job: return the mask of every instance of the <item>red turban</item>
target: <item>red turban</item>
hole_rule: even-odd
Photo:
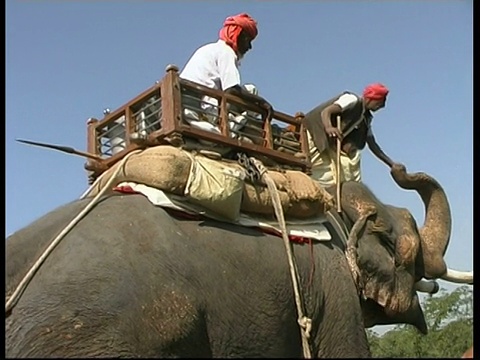
[[[246,13],[242,13],[237,15],[228,17],[225,20],[222,28],[219,33],[219,38],[227,43],[234,51],[238,52],[237,43],[237,39],[241,31],[244,29],[253,40],[256,37],[258,33],[256,21],[247,14]]]
[[[375,83],[367,86],[365,88],[363,92],[363,97],[368,99],[375,100],[380,100],[385,98],[389,92],[388,88],[383,85],[383,84],[379,83]]]

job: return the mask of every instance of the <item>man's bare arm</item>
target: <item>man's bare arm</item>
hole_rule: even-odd
[[[238,85],[229,88],[225,90],[225,92],[242,98],[247,101],[255,103],[265,108],[270,111],[274,110],[273,109],[272,105],[266,100],[262,97],[257,95],[255,95],[249,92],[244,88]]]
[[[367,141],[366,139],[369,148],[375,156],[390,167],[392,167],[394,163],[383,151],[380,147],[376,141],[374,136],[371,130],[367,136]]]
[[[333,127],[331,121],[331,117],[335,115],[339,115],[342,113],[342,109],[339,105],[335,104],[331,104],[326,107],[326,108],[322,110],[321,115],[321,120],[326,132],[328,136],[332,137],[336,136],[340,138],[341,138],[342,135],[340,130],[335,127]]]

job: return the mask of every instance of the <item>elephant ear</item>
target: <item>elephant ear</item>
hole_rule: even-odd
[[[394,250],[393,237],[388,237],[383,234],[371,232],[367,228],[358,243],[358,263],[363,283],[364,309],[364,315],[366,326],[407,323],[413,325],[424,334],[427,330],[423,312],[418,301],[418,297],[414,288],[415,281],[414,270],[410,267],[406,268],[396,257]]]
[[[364,298],[372,300],[380,306],[381,310],[377,316],[370,316],[374,319],[378,318],[384,323],[398,323],[404,318],[405,323],[413,323],[423,332],[423,314],[419,306],[415,304],[416,295],[415,286],[417,279],[415,275],[416,260],[420,251],[420,239],[415,221],[408,210],[383,204],[368,187],[361,183],[351,182],[342,183],[342,208],[347,218],[353,223],[352,231],[357,231],[357,262],[360,273],[361,288]],[[355,225],[363,223],[360,221],[365,221],[361,229],[357,229]]]
[[[416,327],[422,334],[426,335],[428,332],[428,328],[425,319],[424,314],[419,302],[418,296],[415,294],[411,303],[411,307],[406,312],[402,313],[387,315],[384,310],[384,308],[374,301],[370,299],[363,300],[361,304],[364,318],[365,327],[368,328],[378,325],[410,324]]]

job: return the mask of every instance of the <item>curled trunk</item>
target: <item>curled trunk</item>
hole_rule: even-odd
[[[430,279],[441,278],[447,271],[447,267],[443,257],[449,243],[452,223],[450,208],[446,194],[440,184],[433,178],[427,174],[422,172],[414,173],[407,173],[405,167],[401,165],[394,165],[391,170],[392,177],[401,188],[409,190],[416,190],[420,196],[425,206],[425,220],[423,225],[419,230],[421,242],[421,256],[423,260],[423,277]]]

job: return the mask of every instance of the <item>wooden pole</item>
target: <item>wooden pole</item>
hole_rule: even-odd
[[[68,153],[85,157],[93,159],[100,161],[104,161],[103,160],[100,156],[86,152],[81,151],[75,149],[71,147],[57,145],[38,142],[30,141],[28,140],[16,139],[16,141],[27,144],[49,148],[61,151]]]
[[[336,163],[336,185],[337,207],[337,211],[339,214],[342,210],[341,209],[341,177],[340,179],[341,173],[341,158],[340,160],[341,152],[341,141],[340,137],[337,137],[337,142]],[[337,114],[337,128],[340,132],[341,130],[341,116]]]

